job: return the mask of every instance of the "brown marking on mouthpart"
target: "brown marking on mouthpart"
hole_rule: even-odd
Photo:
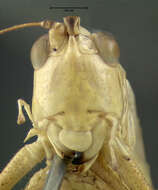
[[[74,28],[75,21],[76,20],[72,17],[69,18],[69,23],[71,28]]]
[[[67,33],[70,35],[78,35],[79,33],[80,19],[80,17],[76,16],[66,16],[68,17],[64,17],[64,22],[66,26],[67,30]]]

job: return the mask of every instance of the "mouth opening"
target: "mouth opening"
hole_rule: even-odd
[[[64,159],[65,161],[66,159],[69,163],[71,159],[71,163],[74,165],[79,165],[84,163],[83,158],[83,152],[78,152],[76,151],[72,153],[72,156],[66,156],[65,154]]]

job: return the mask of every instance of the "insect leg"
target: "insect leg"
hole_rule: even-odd
[[[43,189],[44,184],[49,171],[49,167],[48,166],[44,168],[39,170],[39,171],[34,174],[30,180],[25,188],[25,190],[39,190]]]
[[[42,146],[40,142],[38,141],[34,142],[34,143],[26,145],[21,149],[17,153],[8,164],[0,174],[0,190],[9,190],[24,176],[38,163],[41,162],[44,157],[44,151]]]
[[[117,157],[117,161],[119,166],[119,170],[117,171],[123,182],[124,181],[130,189],[137,190],[137,189],[142,190],[153,190],[152,185],[148,175],[146,176],[144,172],[141,171],[143,171],[140,166],[140,163],[135,159],[133,154],[129,156],[125,157],[125,153],[128,153],[128,149],[120,142],[122,141],[116,140],[116,145],[115,149]],[[129,153],[130,155],[130,152]]]

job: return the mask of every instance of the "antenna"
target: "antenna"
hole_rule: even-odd
[[[38,27],[36,26],[41,27],[47,29],[53,28],[51,27],[53,26],[55,22],[54,21],[46,20],[44,21],[38,22],[34,22],[28,23],[17,25],[10,27],[9,27],[5,29],[0,30],[0,34],[4,34],[4,33],[12,31],[23,28],[28,27]]]

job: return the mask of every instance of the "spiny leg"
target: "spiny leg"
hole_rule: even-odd
[[[35,142],[31,144],[27,145],[26,145],[21,149],[17,153],[8,164],[0,174],[0,190],[9,190],[24,176],[38,163],[42,161],[44,158],[44,151],[42,146],[40,142],[38,141]]]

